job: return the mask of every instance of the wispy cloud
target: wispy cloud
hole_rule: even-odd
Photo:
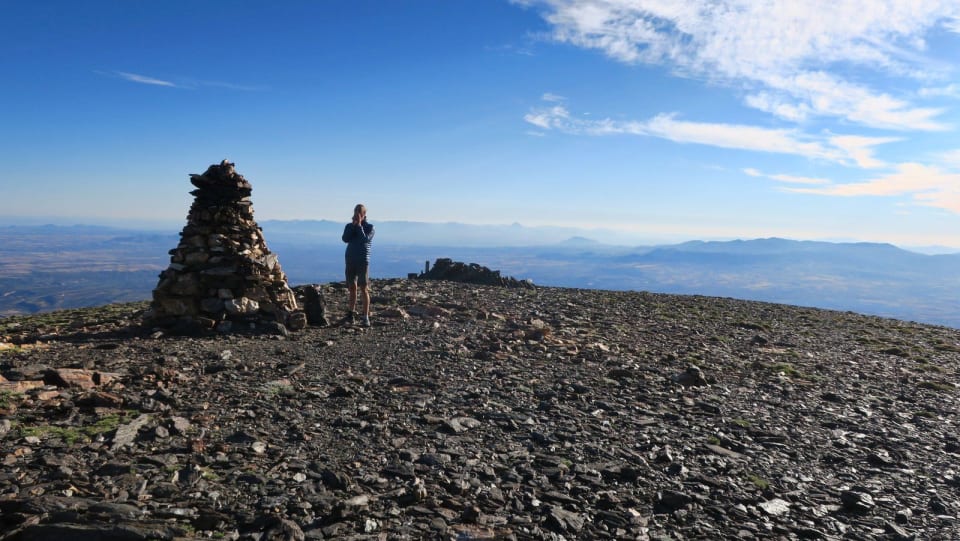
[[[918,93],[922,97],[945,97],[960,98],[960,84],[953,83],[945,86],[921,88]]]
[[[645,122],[628,123],[627,133],[655,136],[681,143],[693,143],[725,148],[798,155],[835,161],[843,158],[833,149],[829,149],[819,142],[801,139],[802,135],[792,130],[763,128],[750,125],[696,122],[677,120],[675,115],[661,114]]]
[[[832,183],[829,179],[796,176],[783,174],[775,174],[777,175],[772,175],[768,178],[782,182],[792,184],[817,185],[824,185]]]
[[[828,2],[780,2],[737,0],[693,0],[681,2],[658,0],[525,0],[524,4],[542,7],[555,40],[597,50],[620,62],[665,65],[679,75],[691,75],[746,89],[746,104],[787,120],[799,121],[811,116],[835,117],[870,127],[909,130],[941,130],[947,127],[937,119],[942,110],[914,105],[907,100],[846,79],[829,70],[834,65],[854,66],[886,76],[916,79],[942,76],[943,66],[925,57],[925,34],[940,24],[956,31],[960,26],[960,3],[935,0],[835,0]]]
[[[786,175],[780,174],[774,175],[770,175],[752,167],[748,167],[742,171],[747,175],[753,177],[767,178],[788,184],[826,185],[831,183],[830,179],[807,177],[800,177],[792,175]]]
[[[960,16],[956,16],[949,20],[945,21],[945,27],[952,32],[960,34]]]
[[[490,51],[496,53],[526,56],[535,56],[534,50],[529,46],[525,44],[518,45],[514,44],[503,44],[505,45],[489,46],[490,45],[484,47],[485,51]]]
[[[116,75],[125,80],[137,83],[158,86],[171,87],[175,87],[179,86],[172,82],[151,77],[127,72],[115,72]]]
[[[823,185],[832,184],[829,179],[796,176],[783,174],[766,174],[754,168],[746,168],[742,171],[749,176],[767,178],[780,182],[789,184],[812,185]]]
[[[870,137],[851,135],[838,135],[829,137],[829,143],[834,147],[840,149],[853,160],[860,167],[868,169],[886,167],[886,163],[874,157],[874,151],[873,147],[883,144],[894,142],[901,140],[900,138],[890,137]]]
[[[203,81],[182,79],[176,82],[135,73],[119,71],[95,71],[101,75],[116,78],[140,84],[185,89],[195,89],[203,87],[216,88],[220,88],[238,91],[263,91],[268,87],[251,85],[246,85],[220,81]]]
[[[849,83],[831,74],[820,71],[799,73],[790,77],[768,76],[764,81],[769,91],[746,96],[746,104],[790,121],[801,121],[812,115],[839,117],[868,127],[902,130],[939,131],[947,129],[947,125],[935,119],[944,111],[937,108],[915,107],[905,100],[895,98],[885,93],[875,92],[863,86]]]
[[[197,81],[184,85],[190,87],[206,87],[219,88],[247,92],[257,92],[267,90],[269,87],[263,86],[238,84],[234,83],[217,81]]]
[[[554,105],[549,107],[534,109],[524,117],[525,121],[545,130],[555,130],[570,134],[598,136],[611,135],[631,135],[656,137],[680,143],[702,144],[722,148],[793,155],[868,168],[880,167],[885,163],[873,157],[873,146],[898,140],[896,138],[835,135],[817,137],[804,134],[796,130],[768,128],[741,124],[709,123],[680,120],[673,114],[661,114],[644,121],[624,121],[608,119],[593,120],[573,116],[564,105]]]
[[[960,170],[960,149],[957,149],[945,152],[940,155],[940,159],[942,162],[950,167]]]
[[[545,109],[536,109],[525,115],[524,120],[529,123],[544,129],[551,129],[556,128],[563,131],[572,132],[578,131],[570,120],[569,113],[565,107],[559,105]]]
[[[960,174],[947,171],[937,167],[915,163],[905,163],[897,166],[896,170],[886,175],[862,182],[835,184],[814,188],[788,188],[791,192],[845,197],[868,196],[909,196],[915,204],[943,209],[960,214]]]

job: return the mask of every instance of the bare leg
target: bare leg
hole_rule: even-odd
[[[350,313],[354,313],[356,311],[357,293],[357,284],[354,282],[349,284],[348,308]]]
[[[359,286],[360,288],[363,300],[363,316],[369,316],[370,310],[370,295],[369,290],[367,284]]]

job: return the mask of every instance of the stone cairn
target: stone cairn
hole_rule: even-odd
[[[298,330],[306,327],[307,317],[298,307],[294,293],[289,287],[276,255],[269,251],[260,228],[254,220],[251,199],[252,185],[234,170],[234,164],[224,160],[219,164],[212,165],[201,175],[191,174],[191,183],[198,188],[190,192],[195,198],[182,231],[179,245],[170,251],[171,259],[169,267],[161,273],[159,282],[153,293],[152,305],[145,318],[148,325],[170,329],[174,332],[188,334],[216,331],[225,333],[261,329],[285,334],[287,329]]]

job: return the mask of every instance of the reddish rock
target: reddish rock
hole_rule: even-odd
[[[45,385],[43,381],[24,380],[26,381],[21,381],[9,382],[5,381],[0,383],[0,392],[19,393],[23,393],[31,389],[39,388]]]

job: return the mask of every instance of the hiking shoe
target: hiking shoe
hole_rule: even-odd
[[[364,327],[371,327],[371,323],[369,317],[370,316],[364,315],[361,321],[361,325]]]
[[[350,312],[344,318],[345,322],[350,323],[354,323],[356,319],[357,315],[355,312]]]

